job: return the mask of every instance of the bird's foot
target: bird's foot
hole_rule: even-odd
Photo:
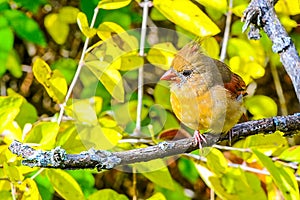
[[[229,146],[232,146],[232,131],[231,129],[228,133],[228,140]]]
[[[200,143],[204,142],[207,143],[207,141],[205,137],[197,130],[196,129],[193,136],[197,144],[198,142],[199,145],[199,149],[203,150],[202,149],[202,144]]]

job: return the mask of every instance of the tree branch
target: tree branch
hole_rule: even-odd
[[[110,169],[120,165],[133,164],[133,163],[150,161],[151,160],[180,154],[190,152],[199,148],[199,147],[193,137],[174,141],[165,141],[153,146],[121,152],[112,152],[101,150],[96,150],[92,149],[82,152],[79,154],[67,154],[65,150],[59,147],[49,151],[36,150],[29,146],[21,143],[17,141],[13,141],[9,148],[11,152],[24,158],[22,164],[27,166],[36,167],[70,169],[91,168],[97,168],[98,170],[105,169]],[[295,115],[281,116],[246,122],[238,124],[232,128],[231,132],[232,138],[235,141],[245,137],[263,132],[267,134],[272,133],[277,130],[284,132],[288,135],[295,134],[300,128],[300,113],[293,114]],[[223,140],[228,140],[228,134],[220,136],[207,133],[205,136],[208,143],[202,142],[203,147],[211,146]]]
[[[245,23],[243,27],[243,33],[250,25],[250,30],[248,34],[249,39],[260,39],[259,29],[262,28],[266,33],[271,40],[273,44],[272,49],[274,53],[279,53],[281,61],[283,64],[293,83],[295,91],[299,101],[300,101],[300,59],[296,49],[291,39],[277,17],[273,6],[277,3],[277,0],[252,0],[248,7],[244,12],[243,20]]]

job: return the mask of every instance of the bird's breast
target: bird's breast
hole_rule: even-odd
[[[241,108],[241,103],[232,98],[228,91],[224,87],[220,86],[215,86],[210,88],[200,87],[179,87],[173,87],[171,90],[171,104],[174,112],[176,116],[182,123],[191,128],[195,130],[210,130],[214,132],[219,133],[227,131],[238,121],[242,113]]]

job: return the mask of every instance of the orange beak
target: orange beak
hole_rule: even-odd
[[[160,79],[160,80],[173,81],[178,81],[179,77],[178,77],[175,72],[172,68],[170,69],[164,73]]]

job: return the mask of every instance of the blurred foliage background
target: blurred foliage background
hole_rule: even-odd
[[[248,86],[248,96],[244,99],[249,120],[295,113],[300,111],[300,105],[295,95],[292,83],[279,60],[279,56],[271,51],[272,44],[263,32],[260,41],[249,41],[246,34],[241,32],[243,24],[240,19],[249,2],[245,0],[233,0],[232,6],[225,0],[154,0],[149,10],[147,37],[144,57],[139,56],[140,28],[143,20],[141,2],[126,0],[62,0],[0,0],[0,128],[1,132],[0,161],[0,199],[209,199],[211,188],[220,199],[271,199],[277,197],[288,199],[299,199],[298,179],[299,147],[299,137],[286,138],[279,132],[266,136],[260,135],[250,137],[234,144],[235,151],[211,149],[206,162],[197,162],[188,156],[158,160],[101,172],[93,170],[78,170],[74,171],[30,168],[21,165],[21,159],[9,152],[8,146],[14,139],[35,145],[37,149],[50,150],[59,145],[69,153],[77,153],[91,148],[121,151],[144,147],[154,144],[177,133],[180,123],[173,114],[169,101],[169,92],[166,83],[158,80],[168,67],[176,51],[193,38],[198,37],[202,38],[202,46],[210,56],[219,59],[220,51],[224,40],[228,43],[225,61],[232,70],[243,78]],[[275,7],[278,17],[300,51],[300,29],[298,25],[300,18],[300,1],[279,0]],[[136,123],[138,69],[144,65],[144,81],[141,122],[143,137],[149,139],[150,143],[141,143],[132,136],[136,127]],[[84,55],[84,64],[70,98],[65,99],[68,88],[72,82],[87,38],[89,38],[89,47]],[[266,168],[270,174],[248,172],[243,165],[259,170]],[[65,102],[65,117],[59,122],[59,110]],[[96,8],[99,9],[94,26],[89,27]],[[226,26],[230,27],[229,38],[223,37]],[[230,14],[232,17],[231,23],[226,25],[226,19]],[[242,151],[251,148],[251,153]],[[176,137],[185,137],[179,133]],[[294,167],[288,165],[291,161]]]

